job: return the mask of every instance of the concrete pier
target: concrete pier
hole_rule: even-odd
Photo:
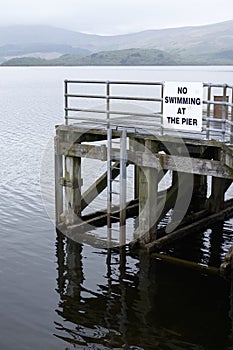
[[[232,116],[233,103],[227,97],[223,101],[205,100],[207,108],[203,112],[203,124],[201,132],[168,130],[163,129],[162,120],[162,100],[163,83],[155,83],[155,88],[161,88],[159,97],[112,96],[110,86],[116,84],[128,84],[123,82],[102,82],[107,85],[108,96],[69,93],[68,86],[83,83],[76,81],[66,81],[66,123],[56,127],[55,152],[56,221],[58,229],[64,230],[69,237],[79,240],[79,235],[101,225],[106,227],[106,247],[129,244],[132,246],[139,245],[149,252],[159,251],[163,246],[194,232],[199,228],[207,227],[209,223],[227,218],[233,215],[233,199],[226,200],[225,195],[233,180],[233,148],[231,131],[233,123]],[[111,101],[116,99],[152,102],[158,104],[157,113],[148,113],[126,112],[111,110]],[[85,174],[82,170],[82,163],[85,158],[97,160],[102,163],[105,170],[85,191],[82,190]],[[89,108],[69,107],[68,99],[81,99],[85,97],[91,99],[101,99],[106,101],[106,109],[100,110]],[[84,215],[84,210],[104,191],[107,190],[106,207]],[[128,202],[126,197],[127,187],[127,168],[130,164],[134,166],[133,191],[132,197]],[[215,128],[216,118],[210,113],[215,104],[224,106],[222,116],[218,121],[218,129]],[[129,217],[137,217],[133,238],[127,238],[127,221]],[[119,201],[115,204],[113,200],[114,191],[111,186],[114,181],[119,183]],[[160,222],[170,212],[170,220],[166,229],[160,230]],[[159,187],[168,172],[171,179],[170,184],[160,191]],[[119,227],[119,238],[111,242],[113,235],[112,229],[118,221]],[[207,178],[211,179],[211,187],[210,194],[207,193]],[[116,138],[121,140],[120,146],[115,148],[113,142]],[[222,88],[225,94],[230,88],[223,84]],[[207,97],[211,98],[210,86],[207,86]],[[83,82],[85,84],[101,84],[101,82]]]

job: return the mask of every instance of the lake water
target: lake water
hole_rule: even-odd
[[[0,348],[6,350],[100,349],[181,350],[227,350],[233,348],[233,293],[230,282],[213,273],[202,272],[166,263],[159,260],[149,260],[147,256],[133,257],[126,251],[108,253],[104,250],[72,242],[57,234],[50,216],[54,203],[41,195],[41,178],[46,179],[45,173],[41,176],[41,164],[52,155],[52,143],[55,125],[63,123],[63,79],[86,79],[162,81],[166,80],[211,82],[233,84],[233,67],[67,67],[1,68],[0,91],[0,143],[1,147],[0,192],[1,242],[0,249],[0,317]],[[194,238],[187,239],[180,248],[180,255],[187,259],[192,253],[193,259],[204,264],[217,265],[230,244],[233,224],[231,219],[203,232],[198,233],[199,245],[194,249]],[[48,188],[53,181],[51,177],[52,161],[47,180]],[[224,232],[220,239],[213,234],[220,231]]]

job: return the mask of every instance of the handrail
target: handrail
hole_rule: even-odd
[[[114,117],[121,116],[117,120],[118,125],[121,126],[121,122],[125,127],[126,119],[123,117],[142,117],[141,121],[137,119],[136,129],[143,129],[145,124],[152,127],[156,125],[156,132],[158,132],[158,117],[161,123],[160,134],[164,133],[164,129],[162,124],[163,106],[163,96],[164,82],[128,81],[120,81],[115,80],[111,81],[97,80],[65,80],[64,99],[65,97],[65,124],[68,125],[70,121],[82,122],[99,119],[90,117],[90,113],[105,116],[106,123],[111,123],[114,119],[114,125],[117,123]],[[233,85],[213,83],[203,83],[203,88],[204,94],[202,102],[206,109],[203,108],[203,129],[199,136],[210,141],[212,139],[233,144]],[[128,101],[134,102],[140,107],[137,103],[141,103],[144,110],[140,111],[127,110],[127,105],[121,110],[116,110],[113,106],[111,102],[122,102],[123,104]],[[141,87],[139,94],[130,93],[126,94],[122,93],[122,86],[127,86],[129,90],[135,87]],[[100,109],[93,106],[93,101],[104,102]],[[149,88],[152,96],[147,96],[145,92],[145,87]],[[165,129],[169,133],[174,133],[175,129]],[[222,97],[222,101],[215,100],[215,96]],[[216,110],[218,108],[221,115],[216,117]],[[113,93],[114,87],[118,87],[118,91]],[[197,137],[197,132],[189,132]],[[74,90],[78,87],[82,87],[80,91]],[[89,91],[94,87],[94,94]],[[147,109],[149,112],[145,111],[145,104]],[[148,118],[145,123],[144,118]],[[104,122],[102,117],[101,122]],[[178,133],[182,134],[183,131]]]

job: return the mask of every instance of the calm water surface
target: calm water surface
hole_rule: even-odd
[[[179,267],[156,260],[149,260],[147,256],[133,257],[126,251],[108,253],[104,250],[72,242],[57,234],[49,215],[53,210],[53,201],[50,192],[45,193],[52,183],[52,142],[55,125],[63,122],[63,79],[117,79],[153,81],[173,80],[233,83],[233,68],[229,67],[153,67],[81,68],[1,68],[0,91],[0,142],[1,148],[0,191],[1,241],[0,250],[0,299],[0,349],[7,350],[93,349],[194,350],[212,349],[224,350],[233,348],[233,293],[230,282],[216,275]],[[193,239],[187,239],[178,253],[187,259],[192,254],[193,259],[204,264],[217,265],[231,242],[232,219],[198,234],[200,244],[194,248]],[[221,240],[215,238],[214,232],[224,232]],[[45,161],[47,165],[46,171],[41,172],[41,166]]]

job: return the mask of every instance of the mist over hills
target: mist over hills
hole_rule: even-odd
[[[15,59],[19,56],[21,64],[30,65],[30,60],[25,61],[25,57],[33,57],[46,59],[51,62],[43,62],[46,64],[66,64],[66,58],[70,65],[89,65],[119,64],[133,65],[150,64],[233,64],[233,20],[224,22],[202,26],[174,28],[167,29],[151,30],[131,34],[108,36],[81,33],[64,29],[45,26],[22,26],[0,27],[0,61],[10,65],[20,63]],[[52,62],[60,58],[60,61]]]

